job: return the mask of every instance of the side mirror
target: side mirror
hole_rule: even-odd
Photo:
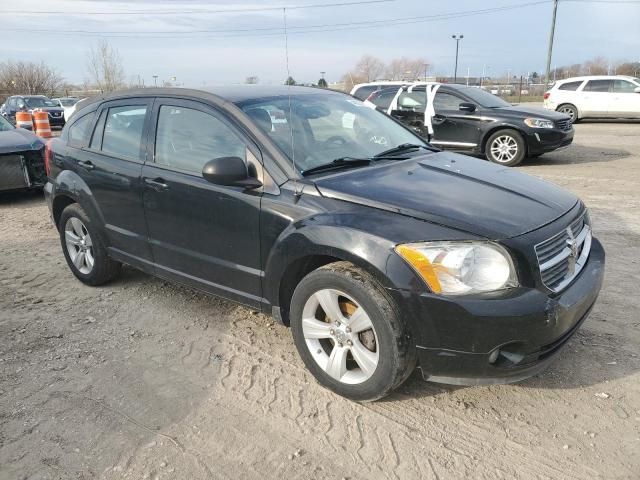
[[[459,104],[459,110],[464,112],[468,112],[470,113],[474,112],[477,108],[475,104],[467,102],[464,102]]]
[[[239,186],[248,189],[254,189],[263,185],[257,178],[251,177],[249,175],[246,163],[240,157],[220,157],[209,161],[203,167],[202,175],[204,179],[213,184],[229,186]]]
[[[634,90],[635,93],[640,93],[640,87],[636,87]]]

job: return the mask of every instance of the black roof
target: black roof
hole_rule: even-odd
[[[88,98],[78,103],[77,110],[82,109],[91,104],[107,100],[112,100],[136,96],[169,96],[173,95],[207,99],[213,98],[222,103],[227,102],[238,104],[249,101],[282,96],[293,95],[330,94],[343,95],[343,93],[330,90],[312,87],[277,85],[231,85],[197,89],[170,87],[171,88],[156,87],[121,90]]]

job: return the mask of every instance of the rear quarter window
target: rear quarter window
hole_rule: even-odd
[[[77,148],[81,148],[86,146],[89,134],[93,125],[94,111],[81,117],[70,126],[68,134],[68,145]]]

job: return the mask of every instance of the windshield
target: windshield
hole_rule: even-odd
[[[6,131],[13,130],[14,128],[8,120],[7,120],[2,116],[0,116],[0,131]]]
[[[43,97],[24,97],[24,101],[27,107],[32,108],[53,107],[57,105],[52,101],[47,98]]]
[[[493,108],[510,107],[511,104],[497,96],[480,89],[481,88],[467,87],[461,87],[456,90],[470,98],[481,106],[487,108]]]
[[[270,136],[283,152],[291,159],[295,156],[295,166],[299,173],[344,157],[359,158],[369,158],[399,145],[408,143],[426,145],[424,141],[382,113],[368,107],[362,102],[351,97],[335,94],[305,94],[298,95],[273,97],[268,99],[257,99],[241,102],[237,105],[251,117],[257,126]]]

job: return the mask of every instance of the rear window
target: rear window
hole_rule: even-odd
[[[369,95],[373,92],[378,89],[378,86],[374,85],[369,85],[371,86],[363,86],[359,88],[355,91],[353,95],[357,98],[361,100],[363,100],[367,99]]]
[[[609,92],[613,80],[590,80],[586,85],[582,91],[595,92]]]
[[[614,82],[613,91],[617,93],[634,93],[637,86],[634,84],[628,81],[624,80],[615,80]]]
[[[582,81],[576,81],[574,82],[568,82],[561,84],[558,88],[558,90],[575,91],[577,90],[582,83]]]

